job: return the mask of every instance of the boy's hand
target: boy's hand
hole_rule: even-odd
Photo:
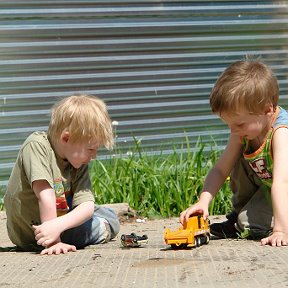
[[[180,215],[180,221],[182,225],[185,221],[188,222],[190,216],[194,215],[195,214],[203,214],[204,219],[206,219],[209,215],[208,208],[207,210],[206,205],[202,205],[201,202],[197,202],[197,203],[193,205],[187,209],[183,211]]]
[[[57,222],[58,218],[56,218],[45,222],[38,226],[34,225],[31,227],[34,229],[35,241],[36,239],[38,245],[42,245],[44,247],[48,247],[52,244],[56,242],[59,242],[59,238],[62,231],[59,227],[58,223]]]
[[[62,242],[59,242],[49,247],[42,250],[40,254],[43,255],[54,255],[52,254],[58,255],[62,253],[65,254],[69,252],[76,252],[77,249],[76,248],[74,245],[70,245]]]
[[[288,244],[288,234],[281,232],[274,231],[270,236],[269,236],[265,238],[261,239],[261,245],[270,245],[274,247],[287,246]]]

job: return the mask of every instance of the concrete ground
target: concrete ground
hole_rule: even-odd
[[[166,227],[173,229],[179,228],[178,219],[171,219],[126,223],[122,224],[121,231],[115,240],[109,243],[91,247],[64,255],[55,256],[42,256],[33,253],[15,252],[3,252],[13,246],[8,237],[5,226],[5,213],[0,211],[0,272],[0,287],[38,287],[66,287],[128,288],[161,287],[222,287],[288,287],[288,247],[273,248],[269,246],[260,246],[259,242],[244,240],[211,240],[209,244],[196,248],[185,250],[172,250],[164,244],[163,233]],[[149,239],[149,243],[139,248],[122,248],[120,244],[120,234],[130,234],[132,231],[140,235],[147,234]],[[223,220],[218,217],[211,217],[211,222]]]

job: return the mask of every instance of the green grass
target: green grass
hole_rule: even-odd
[[[189,152],[178,153],[175,148],[174,154],[166,155],[147,156],[136,141],[133,153],[129,156],[109,159],[104,161],[94,161],[90,167],[90,173],[93,187],[96,197],[96,202],[100,204],[125,202],[142,216],[153,218],[156,217],[164,217],[179,216],[180,212],[197,201],[205,180],[207,174],[219,156],[219,149],[215,149],[205,152],[205,145],[199,142],[193,151],[190,149],[188,140],[186,143]],[[230,211],[231,205],[231,193],[227,181],[212,202],[209,211],[210,215],[225,214]]]
[[[4,208],[4,204],[3,197],[5,192],[5,188],[0,186],[0,210],[1,212]]]
[[[185,145],[188,151],[182,152],[178,152],[175,148],[174,153],[167,155],[162,155],[148,156],[141,148],[139,142],[135,141],[134,151],[128,156],[113,158],[103,161],[96,160],[91,163],[90,172],[93,189],[95,192],[96,202],[100,204],[109,203],[118,203],[125,202],[142,216],[148,218],[179,216],[180,212],[197,201],[205,180],[206,175],[218,158],[220,153],[219,149],[211,145],[207,147],[200,140],[193,150],[190,148],[188,138]],[[226,182],[211,203],[209,210],[210,215],[216,215],[225,214],[229,212],[231,208],[231,193],[228,182]],[[3,199],[0,198],[0,210],[3,210]],[[205,148],[210,148],[208,152],[205,152]],[[122,154],[118,150],[116,154]],[[0,193],[4,196],[4,190]]]

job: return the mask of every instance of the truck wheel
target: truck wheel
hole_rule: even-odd
[[[194,242],[196,247],[200,247],[201,245],[201,238],[199,237],[195,237],[195,238]]]
[[[210,234],[206,234],[205,237],[205,244],[208,244],[210,241]]]

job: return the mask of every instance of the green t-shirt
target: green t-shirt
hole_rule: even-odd
[[[40,217],[38,200],[32,188],[33,181],[40,180],[46,180],[55,191],[57,212],[59,216],[83,202],[94,201],[94,196],[91,190],[91,185],[88,170],[88,165],[84,165],[78,169],[74,168],[69,162],[58,157],[48,140],[46,132],[35,132],[29,136],[23,144],[18,155],[16,162],[11,174],[4,199],[7,217],[7,227],[9,236],[12,242],[20,247],[24,247],[36,244],[33,230],[31,226],[40,224]]]

